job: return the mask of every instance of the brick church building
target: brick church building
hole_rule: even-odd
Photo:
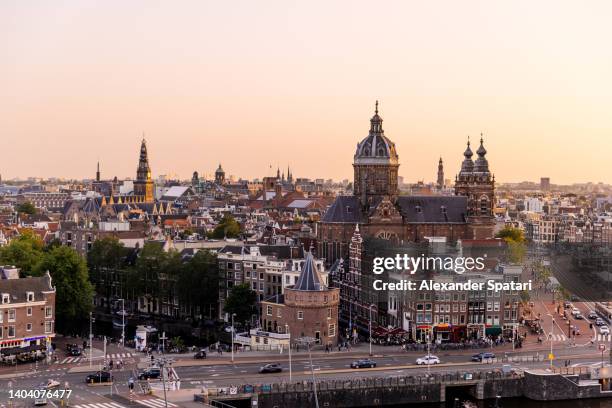
[[[494,226],[493,212],[495,179],[489,169],[482,137],[474,161],[469,139],[460,171],[455,179],[455,195],[399,195],[398,180],[399,157],[394,144],[384,133],[377,103],[374,116],[370,120],[370,133],[357,145],[353,165],[354,171],[353,194],[349,196],[338,196],[327,211],[318,228],[319,256],[324,257],[330,265],[338,259],[347,257],[352,236],[357,224],[364,238],[373,237],[390,240],[397,244],[423,242],[429,237],[445,237],[450,243],[462,239],[485,239],[493,236]]]

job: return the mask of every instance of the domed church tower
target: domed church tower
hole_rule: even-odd
[[[399,164],[398,157],[394,143],[384,135],[382,124],[383,120],[378,113],[378,101],[376,101],[375,114],[370,120],[371,124],[368,136],[358,143],[354,158],[354,178],[353,191],[355,196],[359,197],[363,206],[367,205],[371,198],[385,196],[396,197],[398,190],[398,172]]]
[[[484,146],[483,138],[481,133],[480,145],[476,153],[478,157],[474,162],[472,159],[473,153],[470,147],[470,141],[468,140],[461,169],[455,181],[455,194],[459,196],[464,196],[468,197],[467,210],[468,219],[472,233],[472,238],[477,239],[490,238],[492,235],[492,226],[494,223],[494,217],[493,213],[495,194],[495,176],[490,172],[488,162],[486,158],[487,151]]]

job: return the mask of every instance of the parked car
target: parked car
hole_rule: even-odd
[[[161,374],[161,371],[159,367],[151,367],[146,369],[139,373],[138,378],[140,380],[156,379],[160,378]]]
[[[356,369],[365,368],[372,368],[376,367],[376,362],[370,359],[361,359],[359,360],[353,361],[350,365],[351,368],[358,368]]]
[[[592,311],[590,312],[589,313],[587,317],[589,317],[587,318],[594,320],[592,319],[597,319],[598,317],[597,313],[593,311]]]
[[[578,313],[574,315],[575,319],[581,320],[585,318],[584,317],[581,313]]]
[[[105,383],[112,382],[113,378],[109,371],[98,371],[98,372],[91,374],[89,374],[86,378],[86,383]]]
[[[425,356],[416,360],[416,364],[419,365],[425,365],[440,364],[440,361],[438,357],[433,355],[429,355],[431,356]]]
[[[194,359],[206,359],[207,355],[205,350],[199,350],[198,352],[194,354]]]
[[[471,359],[472,361],[481,362],[484,360],[488,360],[493,359],[495,358],[495,354],[490,352],[484,352],[480,353],[473,355]]]
[[[604,335],[610,334],[610,331],[608,327],[609,326],[603,325],[599,327],[600,333]]]
[[[574,309],[573,307],[571,313],[573,316],[577,316],[575,315],[580,314],[580,310],[578,308],[574,307]]]
[[[54,379],[49,379],[45,385],[45,388],[49,389],[57,387],[59,387],[60,383],[60,382]]]
[[[565,301],[564,304],[564,308],[570,308],[572,307],[572,303],[568,301]]]
[[[280,364],[276,363],[270,363],[272,364],[267,364],[261,367],[260,366],[259,372],[262,373],[271,373],[282,372],[282,367]]]
[[[597,319],[596,317],[595,324],[598,326],[602,326],[606,323],[602,319],[598,317]]]

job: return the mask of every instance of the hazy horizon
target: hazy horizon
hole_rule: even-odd
[[[600,1],[580,4],[568,1],[516,2],[509,3],[478,1],[429,3],[394,1],[377,4],[365,1],[259,2],[239,1],[228,3],[205,1],[157,2],[138,0],[129,2],[82,0],[30,4],[9,0],[0,4],[0,90],[0,136],[3,143],[0,170],[3,180],[18,177],[93,178],[99,159],[103,178],[135,177],[140,141],[145,132],[153,175],[174,174],[187,180],[194,171],[210,175],[221,162],[227,174],[252,180],[291,167],[294,177],[351,179],[355,145],[367,135],[375,100],[379,99],[384,132],[396,145],[401,165],[399,172],[406,182],[435,181],[438,158],[443,156],[446,178],[452,179],[459,170],[468,134],[475,146],[483,131],[491,169],[499,182],[539,181],[540,177],[550,177],[553,184],[612,182],[612,116],[610,112],[612,49],[611,2]]]

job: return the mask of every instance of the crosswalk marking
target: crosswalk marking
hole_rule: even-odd
[[[610,341],[610,335],[603,335],[600,333],[598,334],[597,335],[597,341],[601,341],[606,342]]]
[[[132,354],[130,353],[115,353],[111,354],[107,354],[107,357],[110,358],[114,359],[123,358],[128,358],[132,357]]]
[[[563,334],[553,334],[552,336],[552,340],[556,342],[566,341],[567,339],[567,337]]]
[[[161,399],[155,398],[156,399],[137,400],[135,401],[139,404],[146,406],[150,408],[164,408],[166,405],[165,401]],[[167,405],[169,407],[178,407],[177,405],[170,402],[168,402]]]
[[[62,364],[76,363],[80,361],[81,357],[68,357],[66,358],[65,358],[59,363]]]
[[[74,408],[126,408],[126,407],[120,404],[114,402],[110,402],[108,403],[97,403],[85,404],[75,405]]]

